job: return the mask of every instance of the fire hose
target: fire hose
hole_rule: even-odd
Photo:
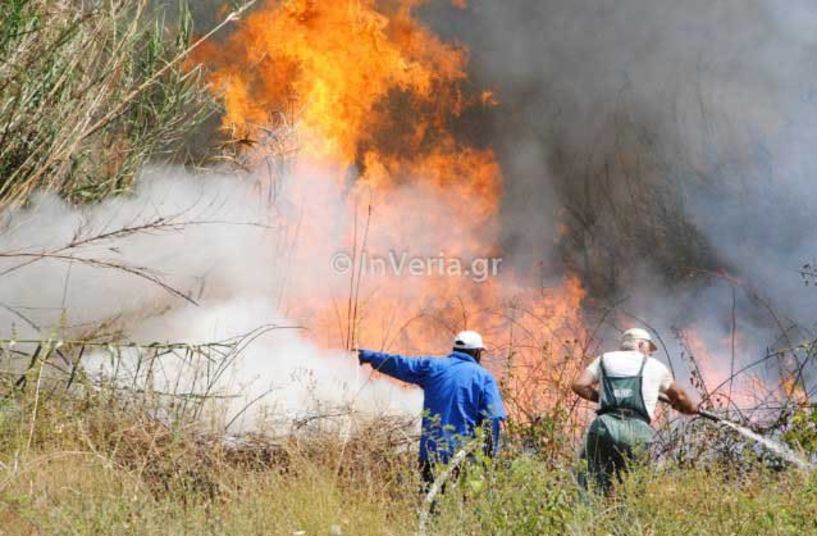
[[[442,471],[434,480],[425,497],[420,508],[417,536],[427,536],[427,527],[432,507],[436,498],[446,481],[452,474],[462,463],[471,452],[473,452],[481,442],[474,440],[459,449]]]
[[[723,422],[726,420],[706,410],[699,409],[695,411],[697,415],[712,421],[715,422]],[[659,400],[672,406],[672,401],[664,394],[659,394]]]
[[[708,411],[701,409],[697,409],[696,414],[708,420],[725,425],[746,438],[759,444],[774,453],[779,457],[789,462],[802,469],[809,470],[814,470],[815,466],[807,459],[784,444],[759,434],[746,427],[716,415]],[[671,400],[663,394],[659,394],[659,399],[663,402],[671,404]]]

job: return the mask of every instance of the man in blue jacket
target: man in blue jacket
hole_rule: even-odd
[[[471,438],[475,435],[478,428],[484,428],[487,434],[486,453],[492,457],[499,451],[500,423],[506,416],[496,379],[479,363],[485,349],[481,335],[473,331],[464,331],[457,334],[454,341],[453,350],[446,358],[429,357],[413,358],[367,350],[358,350],[361,364],[368,363],[376,370],[405,382],[417,385],[424,390],[424,408],[419,457],[424,479],[428,482],[433,479],[432,466],[437,463],[445,463]]]

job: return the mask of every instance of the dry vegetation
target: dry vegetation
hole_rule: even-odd
[[[321,425],[321,421],[292,423],[296,433],[229,437],[200,425],[203,405],[214,399],[126,386],[116,380],[96,381],[82,368],[83,345],[44,341],[40,348],[5,340],[0,355],[0,534],[414,534],[421,501],[413,449],[417,439],[399,422],[358,423],[351,438]],[[169,29],[149,13],[145,1],[114,0],[77,5],[41,0],[4,1],[0,41],[0,209],[25,203],[35,190],[52,190],[76,202],[91,202],[128,191],[137,170],[149,159],[184,159],[184,138],[213,107],[195,71],[184,71],[176,60],[190,47],[190,19],[183,14],[179,28]],[[817,477],[770,465],[750,448],[710,436],[721,449],[691,453],[665,427],[664,466],[636,471],[612,499],[580,495],[574,482],[576,414],[563,377],[552,380],[561,386],[548,414],[530,414],[524,423],[511,423],[505,452],[497,463],[471,466],[442,498],[430,529],[437,534],[801,534],[817,532]],[[817,416],[804,411],[790,416],[787,440],[807,450],[817,449]],[[554,363],[557,357],[542,351],[542,363]],[[729,457],[742,452],[740,466]]]
[[[177,28],[169,29],[150,12],[147,0],[111,0],[78,4],[40,0],[5,0],[0,27],[0,146],[0,208],[25,202],[35,190],[55,191],[73,200],[87,202],[128,191],[136,172],[148,158],[179,158],[180,143],[193,127],[214,109],[196,70],[186,72],[180,64],[189,45],[192,28],[189,15],[182,10]]]
[[[94,379],[80,366],[75,373],[56,367],[62,361],[81,364],[83,352],[78,345],[47,345],[24,373],[8,373],[10,340],[3,342],[3,405],[0,416],[0,534],[415,534],[421,503],[412,429],[399,421],[357,422],[350,437],[321,419],[292,423],[292,428],[236,437],[202,425],[202,409],[209,401],[204,397],[133,389],[109,376]],[[574,425],[565,415],[511,427],[503,456],[493,463],[470,465],[442,497],[430,526],[431,534],[802,534],[817,531],[817,476],[788,469],[756,455],[751,446],[729,443],[729,437],[700,424],[686,429],[702,443],[722,447],[678,456],[662,456],[662,466],[636,470],[611,499],[580,493],[576,484],[575,442],[569,441]],[[165,356],[169,350],[153,346],[142,349],[147,356]]]
[[[106,395],[70,401],[60,396],[38,401],[31,390],[3,410],[1,459],[4,465],[0,487],[0,530],[7,534],[294,534],[414,534],[420,498],[412,454],[399,452],[400,442],[394,437],[363,429],[347,444],[338,436],[315,434],[271,444],[268,440],[235,444],[205,440],[190,427],[163,424]],[[472,469],[444,496],[432,521],[432,534],[676,534],[802,534],[817,531],[817,478],[794,472],[774,473],[761,466],[740,475],[717,466],[636,472],[612,501],[578,495],[570,466],[512,450],[493,467]]]

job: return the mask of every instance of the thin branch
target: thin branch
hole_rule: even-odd
[[[155,284],[159,286],[171,294],[183,299],[188,302],[197,306],[197,302],[187,295],[159,279],[159,277],[151,274],[148,268],[143,267],[131,266],[118,262],[87,258],[80,257],[73,255],[42,253],[0,253],[0,258],[26,258],[38,260],[47,259],[51,259],[67,261],[75,261],[93,267],[118,270],[125,272]],[[0,276],[5,275],[4,271]]]
[[[92,135],[125,112],[129,103],[148,88],[158,81],[164,74],[182,60],[226,25],[239,19],[242,14],[255,4],[257,0],[251,0],[235,11],[231,13],[220,23],[199,39],[189,47],[180,53],[172,60],[159,70],[150,78],[144,82],[124,98],[116,107],[86,130],[82,135],[77,138],[78,142]]]

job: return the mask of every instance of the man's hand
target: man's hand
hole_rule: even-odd
[[[684,414],[691,415],[697,414],[697,408],[684,390],[674,382],[670,386],[664,393],[670,401],[672,408]]]
[[[584,399],[594,402],[599,402],[599,394],[598,389],[594,386],[598,383],[591,373],[586,370],[585,369],[578,379],[573,382],[572,389],[577,395]]]

